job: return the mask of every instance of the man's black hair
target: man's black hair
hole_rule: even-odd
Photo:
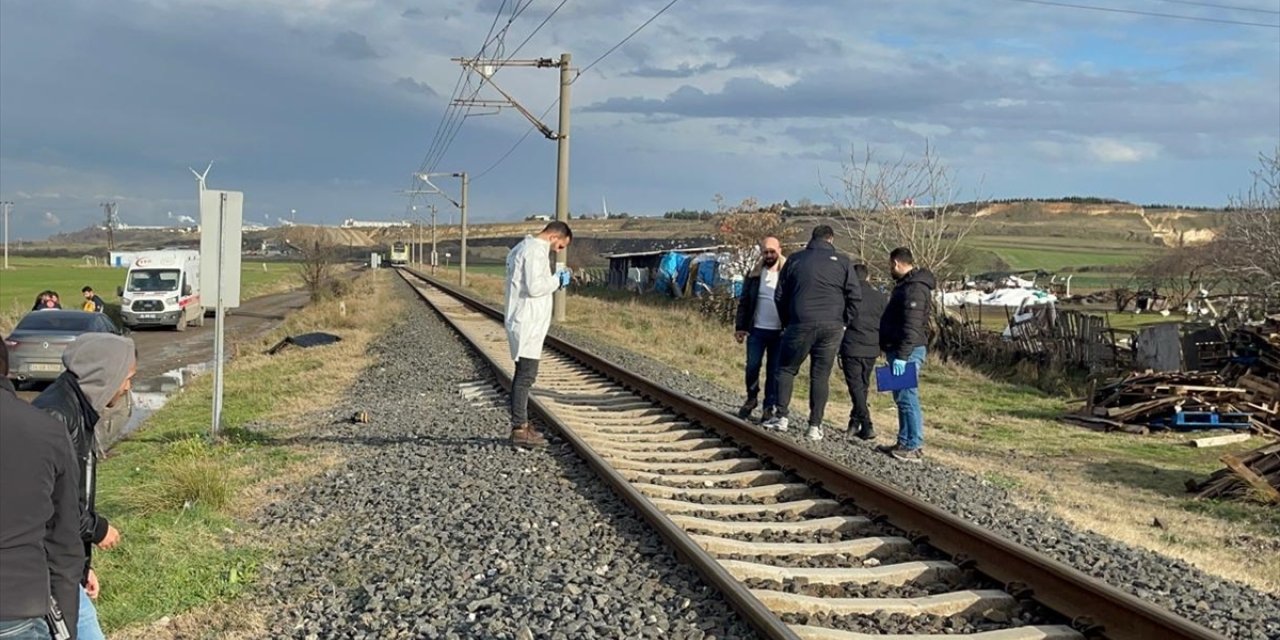
[[[906,247],[899,247],[892,250],[890,254],[890,259],[903,264],[912,265],[914,264],[914,260],[913,255],[910,249]]]
[[[831,241],[834,237],[834,232],[831,226],[827,225],[819,225],[813,229],[811,238],[817,240]]]
[[[82,288],[81,292],[83,293],[92,292],[94,291],[92,287],[87,285]]]
[[[861,263],[856,263],[853,268],[857,277],[860,281],[867,281],[868,277],[868,270],[865,264]]]
[[[543,229],[543,233],[553,233],[561,236],[568,240],[572,240],[573,234],[568,224],[562,221],[557,220],[548,223]]]

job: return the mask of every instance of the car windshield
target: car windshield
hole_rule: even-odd
[[[134,292],[162,292],[177,291],[180,275],[177,269],[142,269],[130,271],[127,291]]]
[[[15,328],[15,331],[46,332],[53,333],[81,333],[93,330],[96,317],[94,313],[80,312],[65,313],[49,311],[37,311],[29,314],[22,319]]]

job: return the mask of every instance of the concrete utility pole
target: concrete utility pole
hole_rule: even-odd
[[[99,205],[103,207],[106,217],[106,227],[109,251],[114,251],[114,237],[115,215],[116,203],[112,202],[105,202]]]
[[[459,285],[464,288],[467,286],[467,261],[468,219],[468,201],[469,179],[467,172],[460,172],[462,173],[453,175],[461,177],[461,203],[460,207],[461,215],[460,263]]]
[[[567,223],[569,219],[569,209],[568,202],[570,87],[572,83],[571,54],[562,53],[558,62],[550,58],[515,60],[482,60],[478,58],[455,58],[454,61],[480,75],[482,87],[486,83],[503,96],[501,100],[460,99],[453,102],[454,106],[497,108],[512,107],[526,117],[546,138],[558,141],[557,189],[556,194],[556,219]],[[560,69],[559,118],[559,132],[554,132],[493,81],[493,75],[503,66],[518,66]],[[558,290],[553,296],[553,319],[558,322],[564,321],[566,310],[565,290]],[[556,262],[558,268],[563,268],[567,261],[567,251],[557,253]],[[465,217],[464,213],[463,243],[464,249],[462,260],[465,261]]]
[[[433,204],[431,207],[431,247],[430,260],[431,274],[435,275],[438,262],[437,245],[437,207]]]
[[[428,194],[441,195],[461,211],[460,248],[460,266],[459,285],[465,287],[467,283],[466,264],[467,240],[468,230],[467,226],[468,216],[469,178],[467,172],[454,172],[452,173],[417,173],[413,175],[428,186],[428,190],[415,190],[404,193],[411,196],[415,195]],[[431,178],[437,176],[445,176],[461,178],[461,202],[454,200],[432,183]],[[433,265],[434,267],[435,244],[435,209],[433,205]]]
[[[560,60],[559,128],[557,150],[558,154],[556,204],[556,219],[567,224],[569,220],[569,207],[568,203],[570,110],[570,88],[572,81],[570,74],[571,54],[563,53]],[[565,321],[566,311],[566,289],[560,288],[553,295],[553,321],[558,323]],[[567,250],[557,252],[556,261],[557,271],[567,267]]]
[[[3,209],[3,270],[9,270],[9,219],[14,203],[10,201],[5,201],[0,204]]]

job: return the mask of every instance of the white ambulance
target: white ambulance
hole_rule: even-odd
[[[129,268],[125,285],[116,291],[121,297],[121,320],[126,327],[133,328],[141,326],[170,326],[183,332],[189,324],[204,326],[204,312],[200,296],[200,253],[195,250],[158,250],[137,252]]]

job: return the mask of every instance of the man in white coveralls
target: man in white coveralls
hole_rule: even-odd
[[[544,340],[549,328],[553,309],[552,294],[559,289],[568,286],[572,274],[567,269],[551,272],[550,251],[563,252],[572,240],[572,232],[566,222],[552,221],[537,236],[528,236],[508,253],[506,260],[505,325],[512,357],[515,363],[511,395],[511,442],[518,447],[529,448],[546,446],[546,439],[528,420],[528,400],[530,391],[536,378]]]

